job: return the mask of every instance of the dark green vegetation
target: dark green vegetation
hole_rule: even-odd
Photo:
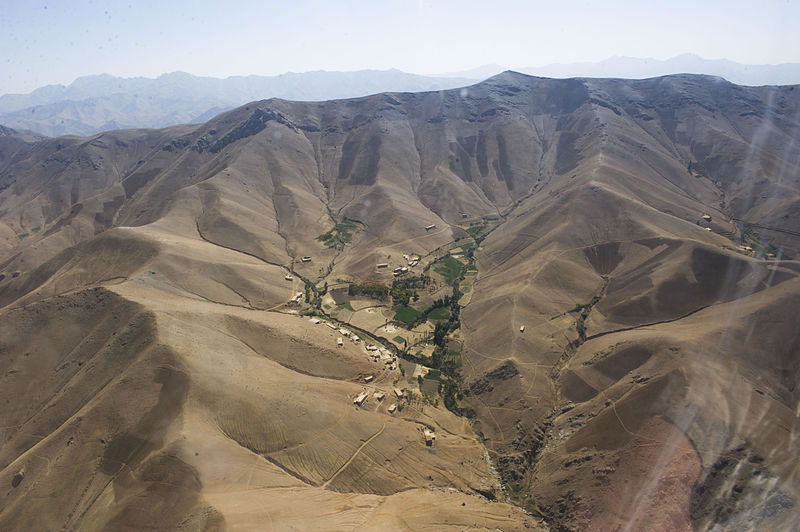
[[[449,254],[433,263],[431,267],[444,278],[446,283],[452,286],[452,292],[434,301],[428,308],[421,312],[405,306],[402,315],[397,311],[395,318],[408,324],[409,328],[413,328],[427,319],[436,320],[432,340],[435,346],[434,351],[430,357],[423,356],[419,351],[416,355],[404,354],[408,359],[432,368],[428,378],[439,381],[439,390],[443,397],[445,406],[458,415],[463,414],[457,402],[463,397],[461,391],[462,379],[460,372],[462,363],[460,350],[452,349],[449,337],[450,333],[460,328],[460,315],[461,307],[459,301],[462,295],[459,284],[463,279],[467,270],[474,267],[474,251],[483,236],[463,245],[459,248],[466,253],[468,261],[466,265]],[[423,274],[417,281],[410,278],[405,281],[423,282],[424,287],[431,279]],[[487,227],[488,223],[482,222],[481,231]],[[412,315],[416,315],[414,321],[407,321]]]
[[[484,221],[480,223],[467,228],[467,232],[474,238],[476,238],[488,228],[488,222]]]
[[[427,312],[427,318],[433,320],[446,320],[450,317],[450,312],[448,308],[444,307],[437,307],[439,308],[434,308]]]
[[[576,323],[576,328],[581,342],[586,341],[586,334],[585,321],[589,314],[593,306],[597,304],[600,300],[600,296],[595,296],[589,303],[583,304],[577,304],[567,312],[577,314]]]
[[[440,370],[433,369],[428,372],[424,377],[426,379],[430,379],[439,380],[441,374]]]
[[[419,297],[418,290],[427,287],[431,280],[429,276],[422,274],[422,275],[403,278],[394,280],[392,285],[391,292],[393,303],[397,305],[408,305],[411,300],[417,301]]]
[[[460,327],[459,317],[461,308],[458,302],[462,295],[459,288],[458,280],[455,280],[452,294],[436,300],[431,307],[423,313],[419,313],[418,319],[424,320],[426,315],[434,312],[439,313],[447,312],[448,316],[447,321],[438,321],[435,326],[432,340],[435,346],[433,353],[430,357],[423,357],[420,352],[416,355],[404,355],[411,360],[433,368],[430,379],[436,379],[440,381],[440,391],[443,396],[445,406],[450,410],[459,415],[462,413],[458,403],[462,396],[460,389],[462,382],[460,371],[462,364],[460,351],[450,348],[449,334]],[[463,280],[463,270],[458,278]]]
[[[320,293],[313,283],[304,278],[305,302],[318,309],[323,305],[321,303],[322,299]],[[330,307],[326,305],[326,308],[330,308]]]
[[[442,276],[448,285],[452,285],[462,274],[465,267],[463,263],[449,255],[448,255],[441,259],[440,259],[434,264],[433,269]]]
[[[403,322],[407,324],[413,324],[421,314],[420,312],[412,307],[405,305],[396,305],[391,308],[395,313],[394,319]]]
[[[350,284],[348,288],[348,295],[353,296],[361,295],[380,300],[385,300],[388,296],[391,290],[387,286],[381,283],[373,282],[366,282],[368,283],[356,284]]]
[[[416,313],[416,317],[414,321],[410,322],[403,320],[407,325],[409,329],[413,328],[424,322],[428,319],[435,320],[439,320],[458,321],[456,320],[451,320],[452,316],[457,316],[460,309],[456,300],[454,301],[452,295],[448,294],[443,297],[436,299],[432,304],[423,311],[418,311],[412,308]],[[454,292],[460,297],[461,294],[457,286],[454,286]]]
[[[776,256],[781,252],[781,258],[788,259],[792,258],[774,246],[769,238],[765,238],[755,232],[752,225],[742,222],[735,222],[740,236],[736,241],[741,245],[751,247],[756,257]]]
[[[354,220],[346,218],[341,222],[336,223],[334,227],[329,231],[319,236],[318,239],[327,246],[342,250],[344,246],[352,241],[354,233],[364,228],[363,224]]]
[[[349,301],[345,301],[337,304],[338,307],[346,309],[351,311],[355,311],[354,310],[352,306]]]

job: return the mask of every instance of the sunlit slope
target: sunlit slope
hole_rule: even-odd
[[[133,280],[108,289],[85,291],[4,312],[5,399],[25,396],[27,401],[4,401],[3,476],[6,487],[1,518],[8,528],[96,528],[105,526],[173,528],[185,523],[192,527],[245,526],[269,518],[278,529],[292,526],[355,527],[404,519],[402,507],[425,500],[438,516],[425,527],[471,526],[476,519],[486,526],[522,527],[527,518],[511,506],[488,503],[474,492],[497,489],[479,446],[464,421],[438,409],[392,417],[374,400],[367,410],[355,409],[349,399],[362,389],[358,377],[374,369],[354,346],[339,351],[304,318],[260,313],[206,302],[196,303]],[[421,441],[421,422],[445,427],[433,455]],[[336,514],[335,510],[355,495],[359,512]],[[391,390],[391,380],[379,379],[372,387]],[[398,492],[404,492],[401,509],[391,510]],[[31,328],[39,331],[38,341],[29,341]],[[458,492],[430,491],[437,487],[457,488]],[[22,482],[12,490],[12,479],[22,474]],[[170,504],[153,513],[166,496]],[[273,504],[280,498],[282,515]],[[84,310],[67,314],[62,309]]]
[[[779,528],[796,525],[797,472],[791,443],[797,430],[798,339],[795,313],[790,309],[798,299],[798,263],[754,259],[723,236],[733,230],[703,179],[669,169],[672,140],[660,147],[644,136],[634,155],[624,147],[631,137],[614,111],[603,108],[599,113],[610,118],[600,136],[577,150],[568,180],[553,181],[518,207],[484,241],[474,293],[461,318],[467,336],[466,401],[507,483],[520,488],[520,498],[563,526],[613,528],[633,521],[634,528],[652,526],[674,529],[719,526],[743,526],[768,522]],[[691,212],[712,214],[712,223],[695,224]],[[736,466],[747,473],[731,474]],[[786,207],[796,196],[786,195]]]

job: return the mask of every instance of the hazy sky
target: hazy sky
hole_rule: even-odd
[[[288,71],[382,69],[392,68],[424,74],[464,70],[491,63],[517,68],[583,61],[598,61],[616,55],[662,59],[689,52],[710,59],[725,58],[742,63],[769,64],[800,61],[798,30],[800,0],[722,1],[684,0],[635,1],[428,1],[240,1],[80,1],[0,0],[0,93],[25,92],[50,83],[68,84],[81,75],[107,73],[119,76],[153,76],[177,70],[220,77],[245,74],[275,75]]]

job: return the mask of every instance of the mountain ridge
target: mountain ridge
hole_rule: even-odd
[[[265,97],[274,96],[292,100],[330,100],[390,91],[400,92],[448,89],[468,85],[500,72],[505,68],[498,65],[485,65],[469,71],[426,76],[402,72],[396,69],[347,72],[317,71],[266,76],[251,75],[220,78],[193,75],[180,71],[163,74],[155,78],[119,78],[104,73],[77,78],[71,85],[49,85],[25,94],[0,94],[0,123],[50,136],[66,134],[88,135],[109,129],[166,127],[180,123],[200,123],[225,110]],[[597,63],[556,64],[539,67],[519,68],[515,70],[531,75],[560,78],[609,78],[642,79],[686,72],[720,76],[732,82],[747,85],[775,85],[800,84],[800,65],[792,63],[777,65],[745,65],[725,60],[706,60],[692,54],[684,54],[663,61],[625,57],[613,57]]]

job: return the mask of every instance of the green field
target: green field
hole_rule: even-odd
[[[424,377],[426,379],[430,379],[439,380],[441,374],[440,370],[435,369],[431,369]]]
[[[338,303],[337,305],[338,307],[346,309],[351,311],[355,311],[349,301],[344,301],[346,302]]]
[[[464,264],[449,255],[436,262],[433,270],[443,276],[446,283],[452,285],[460,275]]]
[[[433,320],[447,320],[450,316],[450,312],[449,308],[445,307],[440,307],[432,310],[427,314],[427,318]]]
[[[394,342],[402,344],[406,344],[407,343],[406,339],[399,335],[393,338],[393,340]]]
[[[482,224],[469,227],[467,231],[472,237],[476,237],[488,227],[488,224],[484,223],[482,223]]]
[[[414,322],[421,313],[412,307],[405,305],[398,305],[391,308],[395,313],[394,319],[405,323],[410,324]]]

